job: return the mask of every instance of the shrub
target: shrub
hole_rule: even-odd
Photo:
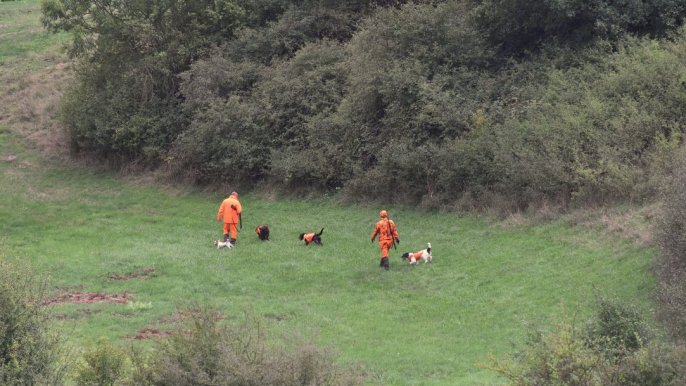
[[[672,169],[672,178],[669,185],[665,187],[663,198],[663,208],[657,232],[658,255],[656,265],[659,282],[658,287],[658,297],[660,301],[659,315],[672,337],[681,342],[686,342],[686,149],[682,146],[675,159]]]
[[[66,366],[69,362],[69,354],[62,345],[63,334],[52,325],[50,309],[46,304],[47,288],[47,281],[31,272],[26,264],[16,261],[10,261],[0,250],[0,384],[9,386],[44,385],[62,385]]]
[[[82,361],[77,366],[75,380],[78,386],[112,386],[117,385],[119,380],[123,378],[127,369],[126,354],[124,350],[112,344],[105,339],[101,339],[94,345],[88,345],[83,355]]]
[[[597,313],[595,318],[587,324],[587,328],[588,340],[594,342],[603,342],[604,349],[618,349],[632,351],[637,351],[646,345],[653,338],[654,333],[645,321],[639,310],[633,305],[604,297],[596,293],[596,301]]]
[[[639,312],[630,304],[597,296],[597,315],[582,328],[578,329],[564,317],[556,326],[554,333],[538,329],[530,329],[525,348],[501,361],[491,357],[491,361],[483,366],[497,372],[517,386],[543,386],[547,385],[572,386],[680,386],[686,379],[686,349],[682,346],[667,344],[650,340],[652,333]]]
[[[633,353],[623,356],[616,362],[606,362],[599,369],[599,374],[600,385],[607,386],[674,386],[686,384],[686,349],[682,346],[654,342]]]
[[[195,308],[183,311],[184,318],[181,323],[179,332],[160,343],[158,348],[151,355],[148,376],[137,375],[139,379],[149,379],[151,385],[164,386],[219,385],[223,386],[262,385],[286,386],[307,385],[363,385],[363,379],[353,371],[340,368],[331,348],[323,348],[299,339],[285,339],[288,344],[281,346],[266,344],[266,331],[259,321],[248,315],[245,324],[233,327],[220,323],[215,312],[205,308]]]
[[[581,337],[574,327],[565,321],[557,325],[556,333],[549,333],[539,330],[531,330],[526,344],[526,348],[517,354],[504,360],[498,360],[492,357],[490,363],[483,366],[495,371],[512,382],[513,386],[555,385],[576,386],[600,386],[597,374],[597,370],[602,361],[602,357],[592,350]]]

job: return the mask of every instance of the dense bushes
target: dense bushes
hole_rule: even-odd
[[[662,215],[660,221],[657,240],[659,248],[656,269],[659,280],[658,291],[658,296],[661,303],[660,314],[662,320],[674,339],[682,343],[686,342],[686,153],[682,147],[672,167],[672,178],[669,185],[665,187]]]
[[[294,341],[287,347],[268,346],[265,339],[266,332],[260,322],[249,317],[245,324],[233,328],[219,323],[216,312],[205,309],[194,309],[189,314],[191,318],[184,323],[188,328],[189,333],[178,333],[161,344],[151,359],[151,384],[156,386],[213,385],[232,386],[253,385],[362,385],[362,379],[350,372],[339,367],[330,348],[321,348],[305,341]]]
[[[474,20],[492,45],[499,47],[500,52],[519,55],[538,48],[545,43],[553,43],[575,46],[583,46],[598,37],[609,38],[616,38],[625,32],[640,32],[655,36],[663,35],[676,26],[681,24],[686,13],[686,2],[679,0],[664,1],[658,2],[643,0],[629,2],[612,0],[604,0],[592,2],[576,0],[562,2],[542,0],[472,0]]]
[[[68,30],[74,35],[72,53],[82,58],[78,80],[64,99],[64,117],[74,151],[120,162],[140,161],[151,166],[160,165],[197,183],[220,181],[248,186],[266,184],[292,192],[342,189],[346,197],[418,204],[430,208],[500,203],[511,210],[554,201],[558,206],[606,200],[640,199],[652,195],[684,127],[684,33],[678,29],[684,15],[683,1],[618,3],[610,0],[587,6],[584,2],[518,2],[453,0],[430,2],[382,1],[252,1],[152,2],[117,2],[122,18],[103,12],[116,5],[102,0],[45,0],[44,24],[54,30]]]
[[[10,386],[43,385],[63,385],[66,366],[69,362],[69,355],[61,344],[63,336],[52,324],[49,308],[46,304],[46,282],[29,270],[27,266],[19,262],[9,260],[0,251],[0,384]]]
[[[118,386],[128,385],[135,386],[247,386],[251,385],[298,386],[315,385],[348,386],[364,384],[364,380],[355,370],[342,368],[336,362],[332,348],[322,348],[301,339],[285,338],[280,345],[275,343],[268,345],[266,341],[266,332],[260,321],[249,316],[244,324],[231,326],[221,323],[216,312],[205,308],[191,308],[179,312],[179,324],[171,337],[162,339],[155,344],[155,349],[146,351],[136,348],[125,350],[106,341],[101,341],[85,350],[83,360],[76,373],[76,380],[79,385]]]
[[[651,339],[653,335],[638,311],[626,304],[613,300],[598,298],[598,315],[582,328],[578,328],[565,319],[561,320],[553,333],[532,328],[525,349],[505,359],[491,358],[491,362],[483,366],[497,372],[510,381],[512,386],[554,385],[577,386],[674,386],[686,383],[686,350],[683,346],[668,344]]]

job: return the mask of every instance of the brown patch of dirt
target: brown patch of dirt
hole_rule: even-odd
[[[77,291],[72,293],[64,294],[60,296],[50,299],[45,303],[50,304],[81,303],[100,303],[104,302],[122,304],[126,304],[134,295],[128,290],[121,294],[109,294],[97,292],[83,292]]]
[[[143,268],[142,272],[137,273],[133,273],[126,275],[117,275],[116,273],[112,273],[108,275],[108,281],[115,280],[123,280],[138,279],[147,280],[156,277],[154,268]]]
[[[121,339],[133,339],[138,340],[155,339],[168,337],[173,335],[174,331],[164,330],[160,330],[156,328],[143,328],[145,329],[138,330],[135,336],[125,336]],[[189,333],[187,330],[183,333]]]

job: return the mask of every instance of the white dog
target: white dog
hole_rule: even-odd
[[[230,242],[230,241],[223,242],[219,240],[215,240],[214,243],[218,250],[219,249],[223,247],[229,248],[229,249],[233,247],[233,246]]]
[[[408,259],[411,265],[417,265],[420,259],[424,260],[425,265],[428,262],[432,262],[431,245],[429,242],[427,249],[422,250],[418,252],[412,253],[404,253],[402,256],[403,260]]]

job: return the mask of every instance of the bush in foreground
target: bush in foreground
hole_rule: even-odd
[[[484,367],[495,371],[508,380],[515,386],[533,386],[558,385],[563,386],[672,386],[686,384],[686,350],[683,346],[650,341],[651,335],[650,330],[639,314],[631,306],[615,301],[599,298],[597,316],[583,328],[578,328],[566,320],[560,322],[554,332],[532,330],[524,348],[517,353],[502,360],[493,357]]]
[[[674,339],[682,342],[686,341],[686,221],[686,151],[681,148],[672,166],[672,178],[664,190],[662,215],[659,222],[657,241],[659,249],[656,265],[659,282],[658,287],[658,297],[661,303],[659,316]]]
[[[49,306],[45,302],[47,293],[45,280],[33,274],[27,266],[20,262],[7,259],[0,250],[0,384],[7,386],[46,385],[54,386],[63,384],[65,365],[68,361],[68,356],[62,344],[62,334],[56,330],[51,322]]]
[[[140,351],[132,350],[130,357],[133,368],[129,382],[134,385],[169,386],[203,385],[212,386],[275,385],[283,386],[308,385],[350,386],[364,384],[363,378],[352,370],[343,369],[338,365],[333,351],[330,347],[322,348],[301,339],[286,339],[283,345],[267,345],[265,330],[258,320],[249,316],[246,323],[238,326],[230,326],[219,321],[216,312],[205,308],[194,308],[180,313],[181,317],[179,328],[171,337],[161,341],[156,349],[146,354]]]

